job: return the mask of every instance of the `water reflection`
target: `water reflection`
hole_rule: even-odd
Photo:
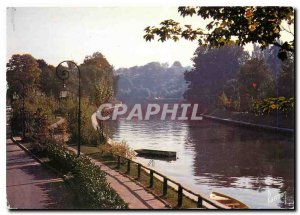
[[[208,194],[212,191],[218,191],[237,198],[243,201],[253,208],[288,208],[293,207],[294,195],[294,141],[292,137],[240,128],[204,120],[197,123],[173,121],[156,121],[120,121],[116,127],[113,137],[115,139],[125,139],[133,149],[145,148],[176,151],[178,159],[175,161],[167,161],[157,160],[149,163],[150,159],[140,157],[136,159],[146,165],[151,165],[156,169],[180,182],[185,186],[199,192]]]

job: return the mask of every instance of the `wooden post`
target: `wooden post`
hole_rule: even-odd
[[[163,187],[163,196],[166,196],[167,194],[167,190],[168,186],[167,183],[168,179],[165,177],[164,176]]]
[[[120,156],[117,156],[117,168],[120,169]]]
[[[129,160],[127,160],[127,174],[130,174],[131,161]]]
[[[183,189],[181,185],[178,185],[178,208],[181,208],[182,207],[183,199]]]
[[[140,180],[141,168],[141,164],[138,163],[138,164],[137,168],[138,166],[137,172],[138,170],[137,175],[137,180]]]
[[[201,196],[199,194],[197,204],[197,208],[202,208],[203,206],[203,200]]]
[[[153,170],[150,170],[150,182],[149,187],[152,188],[153,186]]]

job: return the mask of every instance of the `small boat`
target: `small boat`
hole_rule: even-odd
[[[170,158],[171,157],[175,157],[176,159],[176,152],[172,151],[153,150],[149,149],[138,149],[134,151],[139,155],[150,157],[166,157]]]
[[[240,201],[224,194],[216,192],[212,192],[210,195],[210,198],[216,201],[229,207],[233,209],[249,209],[249,206],[248,206]]]

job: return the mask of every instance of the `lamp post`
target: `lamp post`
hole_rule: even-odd
[[[15,79],[15,81],[17,81],[21,84],[22,88],[22,107],[21,111],[22,115],[22,139],[24,140],[26,135],[25,132],[26,134],[25,129],[25,94],[24,89],[25,91],[25,85],[23,81],[19,79]]]
[[[78,143],[77,147],[78,157],[80,156],[80,152],[81,136],[81,77],[80,70],[78,66],[75,62],[71,61],[61,61],[56,68],[56,74],[59,79],[63,81],[63,85],[64,89],[60,94],[60,97],[66,97],[67,95],[67,91],[65,90],[66,84],[65,86],[65,81],[68,80],[70,72],[74,72],[74,73],[78,72]]]

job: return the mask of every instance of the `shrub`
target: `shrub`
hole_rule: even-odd
[[[95,131],[95,130],[92,124],[91,119],[92,114],[96,111],[96,107],[91,104],[87,98],[82,98],[81,103],[81,143],[83,144],[96,146],[102,143],[101,138],[99,131]],[[66,112],[65,116],[67,121],[68,129],[70,131],[71,137],[71,142],[75,142],[79,139],[78,132],[78,104],[76,100],[68,99],[66,102]]]
[[[70,172],[73,177],[72,181],[75,189],[84,205],[83,206],[87,208],[115,209],[124,209],[128,206],[110,186],[105,177],[105,173],[97,166],[90,161],[90,159],[85,156],[78,157],[73,153],[68,150],[65,146],[58,143],[53,140],[48,140],[45,150],[47,151],[47,156],[53,161],[58,164],[60,168],[66,172]]]
[[[230,101],[224,92],[224,90],[221,95],[220,94],[218,102],[219,106],[223,107],[227,109],[230,105]]]
[[[54,98],[50,96],[48,97],[41,93],[40,91],[32,89],[28,89],[24,99],[25,103],[24,107],[25,111],[24,115],[26,124],[26,132],[29,132],[28,136],[40,135],[44,135],[48,132],[47,127],[55,120],[53,114],[54,109],[55,110],[56,106],[56,102]],[[21,130],[22,120],[22,98],[20,97],[17,99],[12,101],[13,114],[12,123],[12,127],[14,131]],[[32,133],[35,132],[35,134]]]
[[[294,97],[288,98],[286,98],[282,96],[283,97],[273,98],[267,98],[262,100],[258,100],[254,102],[253,107],[254,112],[259,115],[268,114],[273,113],[278,110],[283,113],[287,116],[290,113],[294,111]]]
[[[103,153],[117,155],[125,157],[129,159],[131,159],[135,157],[135,153],[134,150],[131,149],[125,140],[123,140],[120,142],[113,141],[109,144],[105,144],[102,146],[101,147]]]

